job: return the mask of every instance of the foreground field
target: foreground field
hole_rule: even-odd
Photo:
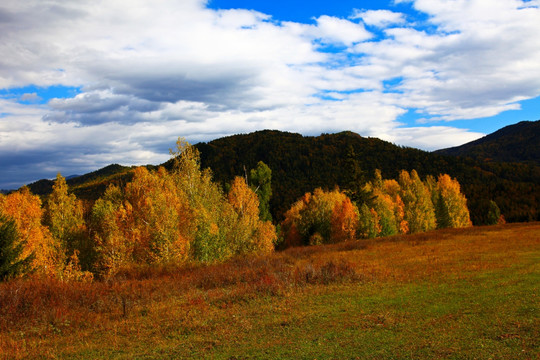
[[[244,258],[217,265],[135,270],[120,275],[111,282],[69,283],[36,279],[0,284],[0,358],[120,359],[187,358],[249,359],[253,358],[362,359],[538,359],[540,352],[540,223],[439,231],[422,234],[307,248],[295,248],[263,258]]]

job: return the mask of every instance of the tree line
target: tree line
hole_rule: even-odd
[[[402,169],[409,171],[416,170],[423,178],[429,175],[436,177],[443,172],[459,181],[462,191],[467,198],[471,219],[474,225],[490,224],[487,215],[494,200],[508,222],[540,221],[540,167],[533,164],[486,162],[471,158],[448,156],[395,145],[379,139],[366,137],[350,132],[312,136],[276,131],[265,130],[252,133],[226,137],[195,145],[201,152],[201,162],[203,166],[212,168],[216,180],[223,184],[229,183],[235,175],[242,172],[242,166],[253,167],[261,159],[273,170],[271,209],[274,218],[282,221],[285,213],[300,196],[317,188],[331,189],[337,186],[347,191],[372,179],[376,169],[380,170],[384,178],[397,179]]]
[[[68,280],[88,280],[94,277],[108,278],[125,269],[142,264],[152,265],[181,264],[192,262],[213,262],[244,254],[267,254],[280,247],[329,243],[363,238],[420,232],[438,228],[471,226],[470,216],[458,182],[447,175],[421,180],[416,171],[402,171],[397,180],[383,179],[380,171],[376,172],[374,180],[359,185],[353,190],[323,190],[319,188],[312,193],[308,192],[290,207],[280,224],[274,225],[269,207],[272,192],[270,168],[261,161],[252,170],[234,178],[224,189],[213,179],[211,169],[202,169],[199,150],[180,138],[175,150],[171,151],[172,163],[169,169],[161,167],[153,171],[145,167],[134,168],[132,179],[123,186],[111,184],[100,198],[91,204],[85,203],[69,191],[65,180],[59,173],[51,193],[44,202],[25,187],[8,195],[0,195],[0,280],[32,272]]]

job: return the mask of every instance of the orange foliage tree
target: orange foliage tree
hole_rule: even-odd
[[[321,189],[316,189],[313,194],[308,193],[293,205],[290,210],[286,212],[284,221],[282,223],[282,229],[286,245],[313,245],[323,243],[332,243],[354,238],[358,220],[358,210],[356,207],[344,193],[337,190],[326,192]]]
[[[96,225],[95,233],[101,271],[107,274],[113,273],[119,268],[133,262],[144,263],[153,263],[182,262],[188,258],[191,232],[191,213],[185,194],[179,193],[172,178],[165,169],[161,168],[155,173],[149,172],[145,167],[139,167],[134,170],[133,180],[126,185],[124,192],[113,186],[108,189],[104,197],[96,202],[93,209],[93,218]]]
[[[331,224],[331,242],[341,242],[355,239],[358,222],[358,210],[347,196],[341,203],[336,203],[332,211]]]
[[[8,216],[15,221],[20,237],[24,243],[24,248],[22,254],[23,259],[28,256],[34,254],[32,265],[33,270],[39,273],[57,276],[63,267],[64,256],[63,249],[60,243],[54,240],[48,228],[42,224],[43,211],[41,205],[41,201],[39,197],[32,194],[27,187],[23,188],[6,196],[0,197],[0,212]]]
[[[95,204],[92,211],[92,220],[98,256],[97,266],[100,272],[106,276],[115,273],[118,269],[137,263],[181,263],[187,260],[210,262],[225,259],[236,254],[252,252],[264,253],[272,251],[276,236],[274,226],[269,222],[262,222],[259,218],[259,202],[257,196],[240,177],[235,180],[227,197],[213,180],[210,170],[200,170],[200,156],[196,149],[180,138],[176,150],[170,152],[174,157],[174,167],[171,174],[161,167],[155,173],[143,167],[135,168],[133,179],[122,189],[112,185]]]
[[[189,251],[189,245],[191,214],[185,193],[178,192],[172,178],[165,169],[161,168],[153,174],[143,167],[135,168],[133,180],[126,185],[125,196],[126,223],[127,227],[126,235],[134,245],[134,255],[136,260],[150,263],[159,262],[181,262],[186,259]]]

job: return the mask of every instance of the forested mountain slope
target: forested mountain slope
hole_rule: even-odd
[[[458,180],[467,198],[473,224],[485,223],[490,201],[495,200],[506,220],[511,222],[540,220],[540,166],[524,163],[485,162],[466,157],[458,157],[428,152],[412,148],[401,147],[376,138],[366,138],[351,132],[343,132],[336,134],[325,134],[315,137],[286,132],[266,130],[247,134],[230,136],[195,145],[201,152],[202,168],[210,167],[216,179],[226,188],[235,176],[244,174],[256,166],[258,161],[264,161],[272,171],[272,188],[271,211],[275,220],[280,221],[285,211],[302,195],[319,187],[330,190],[338,186],[342,189],[348,189],[355,184],[364,183],[373,177],[375,169],[380,169],[384,178],[397,178],[401,170],[416,170],[422,178],[446,173]],[[68,180],[71,191],[82,199],[95,200],[101,196],[109,183],[124,184],[132,178],[132,168],[116,165],[111,165],[97,171]],[[29,185],[32,192],[42,195],[49,193],[52,186],[51,180],[42,180]],[[163,166],[170,167],[173,162],[166,162]]]
[[[216,179],[225,184],[235,176],[244,174],[244,168],[251,169],[262,159],[272,170],[273,197],[270,204],[274,215],[278,220],[292,203],[305,193],[319,187],[331,189],[337,186],[345,190],[354,182],[371,180],[375,169],[380,169],[384,178],[396,178],[402,169],[409,171],[415,169],[423,179],[427,175],[437,176],[442,173],[447,173],[458,179],[468,200],[472,219],[475,224],[483,223],[490,199],[496,201],[508,221],[526,221],[539,219],[540,203],[540,168],[532,165],[497,163],[489,164],[469,159],[452,157],[399,146],[374,138],[365,138],[349,131],[336,134],[326,134],[316,137],[307,137],[297,134],[275,131],[260,131],[254,133],[227,137],[196,145],[201,152],[202,166],[212,168]]]
[[[516,162],[532,163],[540,166],[540,120],[535,121],[523,121],[519,123],[505,127],[495,132],[475,141],[456,147],[449,148],[435,151],[440,154],[469,157],[483,161]]]

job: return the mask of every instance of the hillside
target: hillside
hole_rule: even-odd
[[[254,168],[258,160],[263,160],[272,170],[272,181],[273,195],[271,206],[274,217],[279,219],[295,200],[307,192],[319,187],[332,189],[336,186],[346,190],[353,182],[363,182],[371,179],[376,169],[380,169],[384,178],[397,178],[400,170],[416,170],[421,177],[446,173],[459,180],[468,199],[472,219],[475,224],[482,224],[490,200],[495,200],[508,221],[527,221],[540,219],[540,185],[537,180],[540,176],[540,167],[531,165],[503,163],[485,163],[470,159],[442,155],[411,148],[401,147],[376,138],[365,138],[349,131],[336,134],[325,134],[315,137],[305,137],[301,135],[276,131],[260,131],[254,133],[227,137],[196,145],[201,152],[202,165],[212,169],[217,180],[226,185],[235,175],[244,175],[244,169]]]
[[[396,178],[402,169],[409,171],[415,169],[423,179],[428,175],[437,176],[442,173],[447,173],[459,181],[467,198],[473,224],[484,224],[490,200],[495,200],[508,222],[539,220],[540,216],[540,166],[518,163],[484,162],[472,159],[432,153],[412,148],[401,147],[376,138],[366,138],[351,132],[345,132],[314,137],[285,132],[265,130],[247,134],[230,136],[195,145],[201,151],[202,168],[211,167],[215,178],[226,188],[233,178],[255,167],[258,161],[264,161],[272,171],[272,188],[271,211],[275,220],[280,221],[285,211],[302,195],[319,187],[330,190],[338,186],[342,189],[349,189],[351,184],[368,182],[373,176],[375,169],[380,169],[384,178]],[[131,179],[131,168],[113,165],[95,172],[68,180],[72,192],[83,199],[95,200],[101,196],[109,183],[124,184]],[[44,180],[30,185],[30,189],[37,194],[46,195],[52,187],[52,181]],[[162,164],[170,169],[173,162]]]
[[[70,187],[71,191],[75,193],[79,197],[86,199],[96,200],[105,190],[108,185],[113,182],[127,182],[131,177],[130,172],[131,168],[116,164],[112,164],[98,170],[82,175],[70,178],[66,178],[66,182]],[[50,193],[54,184],[54,180],[43,179],[27,185],[32,192],[37,195],[46,195]]]
[[[514,162],[518,162],[531,163],[536,165],[540,165],[540,120],[535,121],[523,121],[519,123],[505,127],[495,132],[475,141],[456,147],[449,148],[436,151],[436,153],[447,155],[469,157],[483,161]]]

